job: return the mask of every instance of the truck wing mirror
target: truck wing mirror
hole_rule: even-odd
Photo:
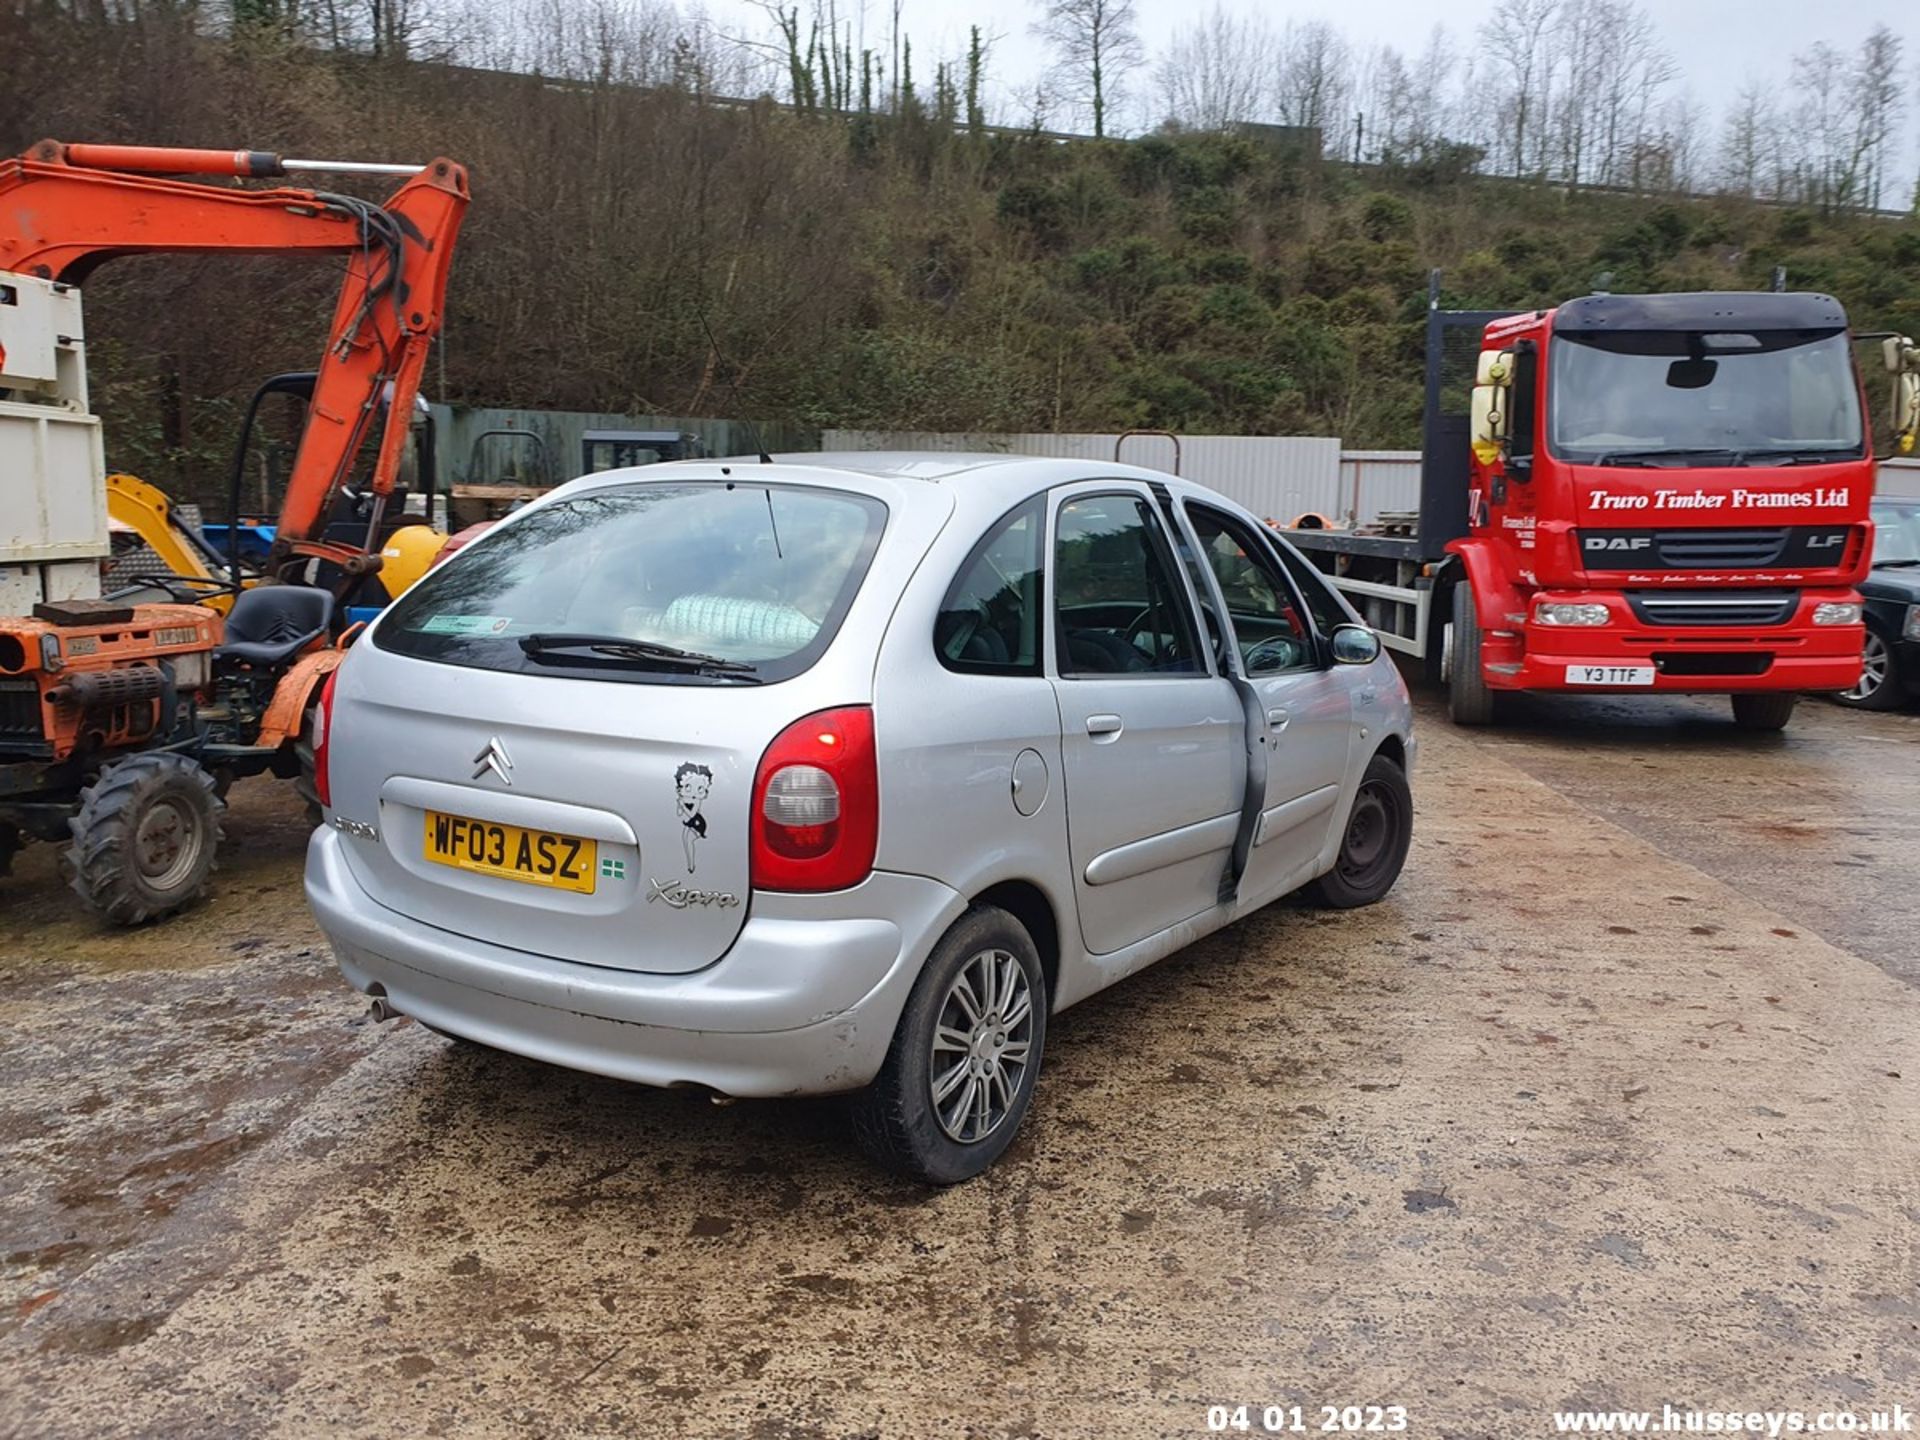
[[[1486,351],[1481,353],[1470,406],[1471,440],[1473,452],[1483,465],[1489,465],[1499,458],[1510,436],[1510,392],[1513,381],[1514,365],[1512,351]]]
[[[1893,376],[1892,421],[1897,447],[1901,454],[1912,453],[1920,435],[1920,349],[1910,337],[1895,334],[1884,341],[1883,352],[1886,367]]]

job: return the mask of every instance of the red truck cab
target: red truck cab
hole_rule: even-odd
[[[1752,728],[1779,728],[1799,692],[1844,690],[1858,681],[1864,635],[1857,586],[1869,564],[1875,464],[1866,404],[1844,309],[1831,297],[1803,293],[1596,295],[1486,325],[1472,399],[1466,532],[1445,545],[1462,572],[1451,601],[1444,672],[1456,720],[1485,723],[1501,690],[1730,693],[1737,721]]]

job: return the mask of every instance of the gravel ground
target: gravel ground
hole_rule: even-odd
[[[1208,1405],[1285,1405],[1404,1405],[1413,1437],[1547,1436],[1555,1408],[1825,1409],[1920,1402],[1920,764],[1920,717],[1856,715],[1809,703],[1785,738],[1737,735],[1718,704],[1546,701],[1484,734],[1423,715],[1418,834],[1407,877],[1386,904],[1348,915],[1276,906],[1060,1017],[1027,1131],[989,1177],[940,1194],[874,1176],[853,1155],[832,1102],[713,1105],[455,1047],[408,1021],[375,1027],[335,973],[298,893],[304,828],[289,789],[239,785],[217,899],[163,927],[105,934],[73,912],[42,848],[0,883],[0,1156],[0,1433],[24,1436],[1151,1436],[1205,1434]]]

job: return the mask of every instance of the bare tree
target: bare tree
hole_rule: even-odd
[[[1631,169],[1636,187],[1644,190],[1689,193],[1699,184],[1706,120],[1703,110],[1689,93],[1668,97],[1645,122],[1637,126]]]
[[[1216,130],[1256,118],[1263,111],[1274,48],[1274,36],[1263,18],[1240,18],[1217,3],[1213,10],[1176,34],[1158,67],[1156,77],[1167,116],[1191,128]]]
[[[1443,24],[1435,24],[1410,76],[1407,123],[1409,141],[1415,150],[1424,151],[1440,141],[1449,127],[1449,87],[1459,67],[1459,57],[1449,33]]]
[[[1499,77],[1503,93],[1500,97],[1503,131],[1498,137],[1497,153],[1515,175],[1544,169],[1546,122],[1551,110],[1553,73],[1552,28],[1558,9],[1558,0],[1500,0],[1491,16],[1480,27],[1481,44],[1491,70]]]
[[[1752,78],[1743,84],[1723,120],[1715,178],[1721,188],[1746,197],[1764,198],[1777,196],[1782,182],[1783,121],[1771,86]]]
[[[1558,173],[1569,185],[1577,186],[1589,177],[1605,85],[1606,53],[1611,5],[1609,0],[1594,0],[1562,10],[1553,28],[1555,62],[1565,68],[1566,77],[1552,121]]]
[[[1280,38],[1274,80],[1273,107],[1282,124],[1319,128],[1323,133],[1345,125],[1352,89],[1352,56],[1344,39],[1331,24],[1319,20],[1302,23],[1289,22]]]
[[[1368,146],[1358,158],[1365,159],[1369,154],[1385,160],[1403,153],[1407,141],[1414,83],[1413,73],[1406,59],[1396,47],[1385,45],[1372,52],[1361,65],[1356,88],[1357,103],[1366,125]]]
[[[1558,176],[1573,186],[1591,180],[1617,184],[1635,183],[1638,166],[1635,159],[1658,110],[1665,89],[1676,73],[1670,55],[1660,46],[1654,21],[1635,0],[1591,0],[1583,5],[1563,7],[1554,28],[1554,61],[1562,75],[1552,114]]]
[[[1123,94],[1126,77],[1145,63],[1145,54],[1138,35],[1135,0],[1044,0],[1042,18],[1031,27],[1034,34],[1051,44],[1078,102],[1090,110],[1095,137],[1104,138],[1108,131],[1108,116]]]
[[[1793,57],[1791,89],[1795,99],[1793,132],[1799,141],[1797,197],[1823,205],[1833,205],[1841,188],[1848,123],[1845,74],[1846,60],[1837,47],[1821,40]]]
[[[1875,208],[1881,206],[1888,153],[1896,139],[1905,106],[1902,78],[1903,44],[1899,36],[1883,23],[1870,32],[1857,51],[1849,84],[1855,107],[1851,156],[1851,201]]]

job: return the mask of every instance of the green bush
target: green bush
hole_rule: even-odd
[[[1368,197],[1361,211],[1360,230],[1367,238],[1376,242],[1411,238],[1417,228],[1414,207],[1405,199],[1396,195],[1377,193]]]

